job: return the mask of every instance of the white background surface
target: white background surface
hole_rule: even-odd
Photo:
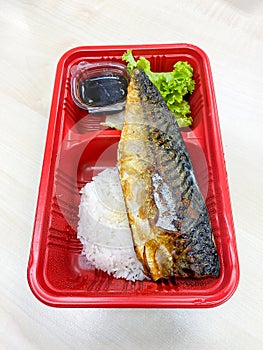
[[[210,0],[122,1],[117,0],[79,1],[8,1],[0,0],[1,78],[0,182],[1,190],[0,202],[1,210],[0,242],[1,246],[0,301],[0,349],[7,349],[232,349],[263,349],[262,332],[263,323],[262,312],[262,244],[263,144],[262,139],[263,111],[263,2],[259,0]],[[26,273],[41,169],[56,65],[62,54],[69,49],[80,45],[119,44],[174,43],[179,42],[192,43],[202,48],[209,56],[213,74],[231,195],[241,270],[240,284],[234,296],[225,304],[214,309],[158,309],[54,309],[41,304],[32,294],[27,284]]]

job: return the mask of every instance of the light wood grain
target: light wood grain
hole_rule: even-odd
[[[0,228],[1,260],[0,307],[0,349],[204,349],[249,349],[258,350],[263,348],[262,331],[262,246],[263,144],[262,140],[263,116],[263,2],[259,0],[225,0],[213,1],[205,0],[129,1],[107,0],[89,1],[5,1],[0,2],[1,71],[0,88],[1,114],[0,147],[1,207]],[[82,45],[154,43],[171,43],[188,42],[200,47],[209,55],[213,73],[235,223],[241,271],[241,280],[237,291],[227,303],[215,309],[199,310],[73,309],[53,309],[40,304],[29,290],[26,279],[26,270],[32,234],[34,216],[56,65],[61,55],[70,48]]]

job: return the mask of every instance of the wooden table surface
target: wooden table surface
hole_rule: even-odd
[[[208,349],[249,349],[258,350],[263,348],[262,285],[262,257],[263,143],[263,2],[259,0],[188,0],[144,1],[112,0],[82,1],[78,0],[34,1],[1,1],[0,12],[1,61],[0,98],[1,102],[0,183],[1,227],[0,340],[0,349]],[[141,44],[152,43],[181,43],[193,43],[204,50],[210,58],[214,81],[235,225],[241,272],[239,287],[231,299],[221,306],[211,309],[56,309],[41,304],[32,294],[28,286],[26,275],[40,177],[56,66],[61,55],[70,48],[83,45]]]

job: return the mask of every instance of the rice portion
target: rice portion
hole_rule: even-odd
[[[83,253],[91,264],[98,269],[100,269],[117,278],[124,278],[131,281],[142,280],[146,277],[143,272],[142,264],[138,261],[133,245],[132,236],[128,221],[124,200],[117,168],[108,168],[92,178],[92,182],[86,184],[80,191],[81,195],[79,210],[78,237],[81,241],[83,245]]]

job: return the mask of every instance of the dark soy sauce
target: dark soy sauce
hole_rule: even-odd
[[[125,100],[127,93],[128,82],[123,76],[116,74],[105,74],[105,75],[94,77],[88,78],[81,82],[80,87],[80,97],[83,102],[93,107],[103,107],[108,105],[112,105]]]

